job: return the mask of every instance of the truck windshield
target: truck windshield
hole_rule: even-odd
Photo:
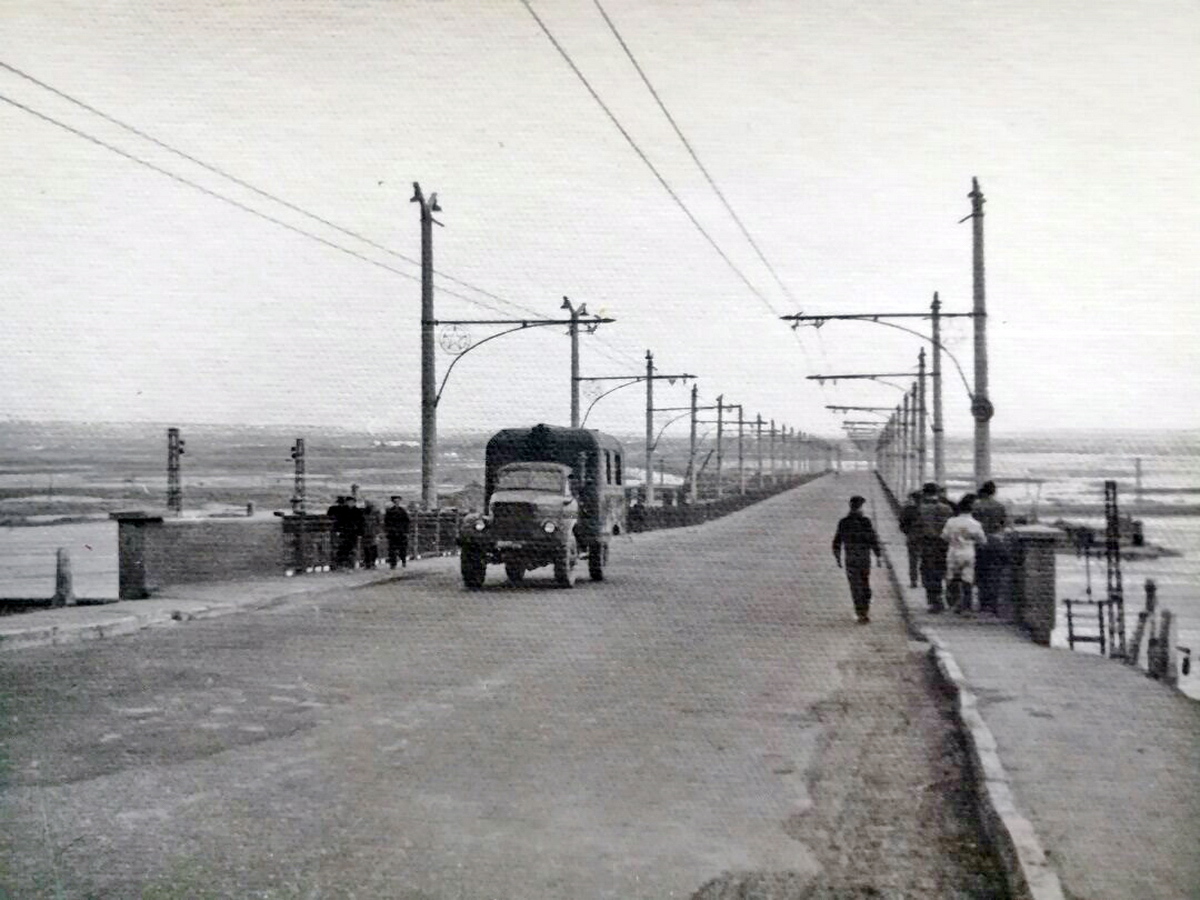
[[[498,475],[496,490],[521,490],[525,489],[554,492],[563,492],[563,477],[560,472],[551,470],[521,469],[502,470]]]

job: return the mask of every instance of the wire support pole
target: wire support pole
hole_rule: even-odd
[[[414,195],[410,201],[420,204],[421,248],[422,273],[421,278],[422,317],[420,342],[421,362],[422,454],[422,507],[427,510],[438,508],[437,483],[437,393],[434,343],[433,248],[432,227],[435,222],[433,214],[441,211],[435,191],[426,198],[418,182],[414,182]]]
[[[972,400],[972,413],[975,420],[975,479],[977,486],[991,478],[990,421],[995,413],[988,394],[987,322],[984,255],[983,208],[985,201],[976,178],[972,178],[972,190],[968,196],[972,203],[973,289],[975,383],[974,396]]]

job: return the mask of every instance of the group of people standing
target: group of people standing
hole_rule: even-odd
[[[977,492],[964,494],[957,504],[952,504],[938,485],[928,482],[921,490],[910,495],[901,512],[899,524],[907,543],[910,587],[924,586],[929,613],[942,613],[947,606],[957,614],[971,612],[973,591],[977,586],[979,612],[997,614],[1001,579],[1008,552],[1001,534],[1007,523],[1006,509],[996,498],[996,484],[988,480]]]
[[[388,566],[394,570],[398,564],[406,568],[408,553],[410,516],[403,504],[401,495],[392,495],[390,506],[383,512],[369,499],[361,504],[352,495],[341,495],[328,509],[326,514],[331,521],[332,569],[353,569],[359,562],[363,568],[375,568],[379,563],[380,538],[386,539]]]
[[[918,587],[918,576],[927,596],[928,612],[937,614],[948,608],[961,615],[971,611],[973,590],[978,587],[978,611],[997,614],[1002,573],[1008,557],[1001,533],[1008,523],[1006,509],[996,498],[996,484],[989,480],[975,493],[967,493],[954,505],[936,483],[926,483],[919,492],[912,492],[900,512],[899,527],[906,537],[910,586]],[[831,546],[838,567],[844,566],[858,623],[868,624],[871,597],[870,574],[872,553],[881,564],[881,546],[872,522],[862,511],[866,499],[856,495],[849,499],[849,513],[840,520]]]

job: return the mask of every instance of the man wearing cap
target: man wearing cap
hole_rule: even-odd
[[[402,505],[402,498],[399,494],[390,497],[392,505],[384,513],[384,528],[386,535],[388,547],[388,564],[391,569],[395,569],[398,560],[402,567],[406,569],[409,530],[410,520],[407,512]]]
[[[849,513],[839,521],[832,543],[832,551],[838,566],[842,567],[842,549],[845,551],[845,569],[858,622],[863,625],[869,622],[870,599],[872,595],[870,586],[871,552],[875,553],[877,561],[881,563],[881,551],[879,541],[871,520],[861,512],[866,499],[856,495],[849,499]]]
[[[918,587],[921,554],[919,528],[919,517],[918,504],[922,494],[918,491],[913,491],[901,509],[899,517],[899,529],[905,535],[910,586],[914,588]]]

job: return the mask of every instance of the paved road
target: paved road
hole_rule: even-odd
[[[827,478],[699,528],[636,535],[615,546],[608,581],[557,590],[544,569],[513,590],[494,568],[482,593],[463,592],[452,558],[414,566],[392,583],[295,597],[274,608],[101,642],[11,652],[0,659],[5,790],[0,797],[0,883],[15,897],[395,897],[407,900],[585,898],[999,897],[992,860],[978,849],[967,791],[959,784],[962,757],[945,708],[930,689],[926,660],[908,644],[880,569],[873,625],[854,625],[846,587],[827,550],[831,530],[849,492],[866,489],[866,479]]]

